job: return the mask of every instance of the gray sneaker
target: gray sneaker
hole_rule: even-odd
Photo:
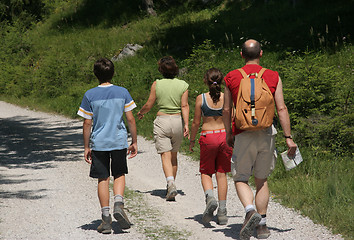
[[[254,210],[247,212],[244,222],[244,223],[241,229],[240,234],[240,239],[243,240],[249,240],[254,230],[259,223],[261,219],[261,215]]]
[[[167,186],[166,202],[167,201],[175,201],[175,196],[177,195],[177,191],[176,187],[174,183],[170,184],[170,186]]]
[[[114,217],[117,221],[119,226],[123,229],[129,229],[131,225],[131,224],[125,212],[124,211],[124,203],[120,202],[115,202],[114,204],[114,208],[113,215]]]
[[[206,199],[206,207],[202,217],[202,221],[205,223],[209,223],[212,220],[214,211],[215,211],[218,205],[216,200],[215,197],[210,196],[209,198],[209,195]]]
[[[222,209],[218,208],[217,215],[217,224],[222,225],[226,225],[228,221],[227,213],[227,209],[226,208]]]
[[[97,231],[100,233],[106,234],[110,234],[112,229],[111,223],[112,225],[112,219],[111,215],[107,216],[103,216],[102,214],[102,221],[100,225],[98,226]]]

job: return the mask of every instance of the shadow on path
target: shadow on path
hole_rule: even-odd
[[[70,161],[75,160],[70,158],[68,160],[67,156],[75,155],[79,153],[77,150],[69,150],[82,145],[82,135],[75,131],[82,126],[73,126],[71,122],[65,123],[57,121],[57,125],[49,125],[47,126],[43,119],[22,117],[18,117],[0,119],[0,165],[9,168],[29,168],[38,169],[52,167],[52,161]]]
[[[7,185],[25,184],[31,181],[42,181],[39,171],[33,171],[33,174],[38,174],[35,178],[26,174],[13,174],[8,170],[15,169],[38,170],[42,169],[53,168],[56,161],[77,161],[81,159],[77,157],[82,151],[77,150],[82,144],[82,134],[77,130],[82,127],[72,122],[64,122],[59,120],[53,123],[46,123],[45,119],[18,116],[9,118],[0,118],[0,185]],[[48,189],[43,188],[35,190],[1,191],[0,198],[17,198],[34,200],[45,197],[44,192],[48,191]]]
[[[97,231],[98,226],[101,224],[101,220],[100,219],[96,219],[98,220],[95,220],[90,223],[83,225],[78,228],[80,228],[84,230],[90,230]],[[112,224],[113,235],[114,234],[120,234],[129,233],[129,232],[122,230],[119,226],[117,222],[113,221]]]
[[[156,196],[161,198],[164,199],[166,198],[166,189],[154,189],[154,190],[142,192],[138,190],[136,190],[136,192],[143,193],[148,193],[152,195],[152,196]],[[178,195],[185,196],[185,193],[181,190],[177,190]]]

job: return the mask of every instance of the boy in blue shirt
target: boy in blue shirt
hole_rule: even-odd
[[[135,120],[132,111],[136,106],[127,89],[111,84],[111,80],[114,74],[114,64],[109,59],[104,58],[97,60],[94,66],[94,73],[99,81],[99,86],[88,90],[85,94],[77,114],[85,118],[83,124],[84,150],[85,161],[91,165],[90,173],[90,177],[98,179],[98,195],[102,213],[102,222],[97,229],[99,233],[110,234],[113,227],[111,227],[112,219],[110,213],[109,197],[110,167],[114,181],[113,185],[114,199],[114,206],[113,215],[122,229],[130,228],[131,224],[124,211],[124,200],[125,176],[128,172],[126,157],[130,153],[129,159],[137,156],[137,134]],[[130,147],[127,141],[128,134],[124,123],[123,116],[124,111],[126,117],[132,140]]]

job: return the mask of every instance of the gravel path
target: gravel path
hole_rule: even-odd
[[[208,226],[201,223],[201,215],[204,209],[204,199],[198,171],[198,163],[179,153],[179,170],[176,182],[179,194],[176,198],[176,202],[166,202],[164,198],[166,184],[164,178],[159,157],[152,142],[139,137],[138,142],[139,153],[136,158],[129,160],[129,172],[127,180],[126,206],[129,210],[128,215],[134,224],[131,229],[123,231],[113,222],[113,234],[103,236],[95,231],[100,222],[100,210],[96,193],[96,181],[88,177],[89,167],[83,159],[83,153],[81,121],[68,119],[61,116],[28,110],[0,101],[0,212],[0,239],[195,239],[238,239],[244,216],[244,211],[239,202],[232,181],[229,181],[229,193],[227,202],[229,221],[225,227],[217,225],[214,218]],[[267,217],[268,225],[271,231],[270,239],[343,239],[338,235],[334,235],[325,227],[315,224],[309,219],[298,214],[294,211],[271,200]]]

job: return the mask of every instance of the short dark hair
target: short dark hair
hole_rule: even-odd
[[[258,59],[260,56],[261,50],[261,46],[259,42],[257,41],[255,41],[255,43],[252,47],[247,44],[246,45],[247,40],[242,46],[242,56],[247,60],[251,60]]]
[[[109,82],[110,82],[113,77],[114,73],[114,65],[112,61],[106,58],[102,58],[98,60],[97,60],[94,65],[94,70],[93,70],[95,75],[99,81],[100,83]]]
[[[171,56],[164,56],[166,57],[162,57],[158,62],[159,67],[158,68],[159,72],[166,78],[173,78],[178,75],[179,71],[179,69],[173,57]]]

